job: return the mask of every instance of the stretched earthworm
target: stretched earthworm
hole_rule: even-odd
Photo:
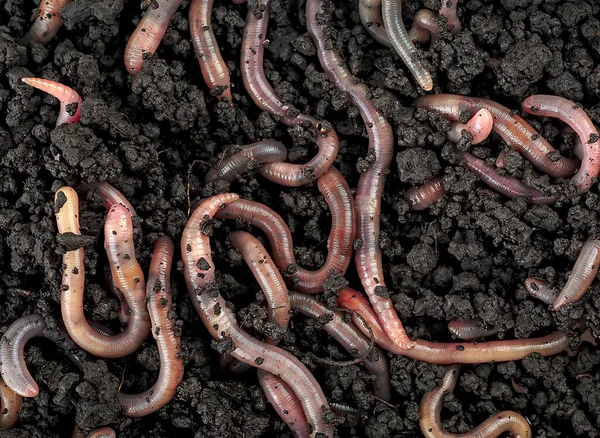
[[[305,315],[315,319],[328,321],[322,327],[346,349],[349,353],[355,357],[363,357],[370,354],[371,347],[368,340],[352,325],[345,322],[341,314],[330,310],[312,296],[291,291],[289,297],[292,310],[298,311]],[[374,385],[374,392],[377,397],[385,401],[391,401],[391,389],[389,368],[386,360],[381,351],[375,348],[375,359],[365,358],[362,363],[376,378]]]
[[[287,148],[280,142],[273,140],[265,140],[247,145],[237,152],[220,160],[217,166],[210,168],[205,178],[205,182],[211,182],[217,180],[233,181],[246,172],[250,163],[256,163],[260,164],[272,162],[283,161],[287,158]]]
[[[261,229],[269,240],[275,263],[281,271],[286,272],[295,290],[307,293],[317,293],[323,291],[323,283],[333,274],[344,275],[350,263],[352,254],[352,247],[355,236],[355,206],[349,186],[339,171],[333,165],[327,172],[318,179],[318,187],[330,209],[332,218],[332,225],[328,242],[328,255],[322,267],[315,271],[310,271],[298,265],[294,254],[292,236],[286,223],[279,215],[268,207],[258,203],[241,199],[230,204],[216,214],[216,218],[242,219]]]
[[[452,125],[451,130],[446,133],[448,140],[454,143],[458,143],[462,137],[462,131],[465,130],[472,136],[471,144],[478,144],[486,140],[492,131],[494,123],[493,117],[490,111],[484,108],[482,108],[476,112],[476,114],[465,124],[458,122],[453,122]]]
[[[439,176],[425,183],[407,190],[404,195],[404,199],[408,202],[410,210],[414,211],[418,211],[426,209],[434,204],[446,194],[446,190],[443,183],[443,176]]]
[[[532,438],[531,429],[526,419],[519,414],[513,411],[502,411],[494,415],[467,433],[457,434],[444,431],[441,420],[441,412],[443,405],[445,393],[454,391],[458,378],[460,365],[449,365],[446,369],[442,385],[427,393],[423,397],[420,404],[419,409],[420,418],[419,422],[421,430],[425,437],[430,438],[491,438],[500,436],[505,432],[509,432],[513,438]]]
[[[4,382],[0,377],[0,430],[6,430],[11,429],[18,420],[22,404],[22,396],[19,395],[4,383]]]
[[[212,14],[213,0],[193,0],[190,5],[189,16],[190,31],[193,45],[201,70],[204,80],[213,95],[217,96],[219,100],[227,103],[232,104],[230,73],[222,57],[212,27],[211,18]]]
[[[213,262],[207,226],[218,210],[237,200],[239,196],[231,193],[214,196],[203,201],[193,212],[183,232],[181,243],[184,274],[190,299],[212,337],[218,341],[229,340],[236,348],[231,354],[236,359],[276,375],[288,384],[299,398],[306,416],[310,437],[317,433],[333,436],[333,427],[323,421],[323,409],[328,409],[328,403],[317,381],[301,362],[288,352],[270,344],[262,343],[250,336],[238,326],[234,316],[219,293],[215,280],[215,267]]]
[[[95,430],[88,434],[87,435],[79,431],[78,427],[76,425],[70,438],[116,438],[116,433],[112,428],[108,427],[103,427]]]
[[[364,318],[373,330],[376,343],[382,348],[394,353],[416,360],[437,364],[470,363],[501,362],[519,360],[532,353],[538,353],[543,356],[558,354],[569,346],[568,338],[564,332],[556,332],[542,337],[525,339],[483,342],[479,343],[439,343],[420,340],[416,340],[414,348],[407,350],[399,348],[387,337],[367,299],[363,294],[350,288],[345,288],[338,294],[338,305],[343,308],[353,310]],[[354,324],[366,335],[366,327],[353,315]]]
[[[60,10],[65,6],[72,2],[69,0],[43,0],[39,6],[39,16],[35,18],[34,22],[28,33],[23,37],[22,42],[25,43],[35,43],[44,44],[50,41],[57,33],[63,23],[60,13]]]
[[[355,198],[357,209],[357,248],[355,258],[356,267],[363,286],[386,332],[395,344],[404,349],[411,348],[414,343],[408,338],[385,287],[381,250],[379,246],[381,201],[383,194],[385,178],[393,156],[393,130],[382,113],[367,97],[369,93],[368,87],[352,76],[340,54],[333,50],[327,45],[322,23],[325,18],[321,13],[324,0],[308,0],[306,6],[306,17],[308,31],[316,47],[321,65],[336,88],[345,93],[359,110],[364,121],[369,138],[369,150],[375,159],[361,176],[359,180]]]
[[[455,319],[448,323],[448,329],[453,335],[455,337],[462,340],[473,340],[488,337],[497,334],[500,330],[496,327],[486,325],[481,319],[477,318],[476,319],[464,320]]]
[[[579,170],[575,176],[570,181],[582,191],[589,189],[596,180],[600,171],[600,145],[598,132],[594,125],[587,114],[580,105],[559,96],[539,95],[534,95],[525,99],[522,104],[523,109],[528,113],[547,117],[553,117],[558,118],[569,125],[578,135],[583,148],[583,156]]]
[[[23,82],[31,86],[47,93],[58,99],[60,102],[60,112],[55,126],[59,126],[64,123],[78,123],[80,120],[80,115],[82,100],[78,93],[69,87],[51,80],[36,78],[22,78]]]
[[[114,336],[105,336],[94,329],[88,322],[83,311],[83,300],[85,273],[83,248],[67,251],[63,256],[63,274],[61,292],[61,311],[67,332],[81,348],[99,357],[110,358],[123,357],[137,350],[150,331],[150,319],[144,303],[145,295],[145,284],[143,274],[135,258],[135,249],[133,245],[133,228],[129,211],[126,207],[120,204],[114,204],[109,211],[105,227],[105,246],[111,267],[112,275],[116,285],[123,293],[131,311],[130,320],[125,331]],[[76,193],[71,187],[63,187],[56,192],[55,201],[55,211],[59,233],[80,235],[78,198]]]
[[[384,26],[381,8],[381,0],[359,0],[359,15],[361,22],[371,37],[381,44],[391,48],[392,46]]]
[[[532,296],[536,298],[549,305],[554,303],[558,297],[560,292],[553,288],[552,288],[544,281],[534,278],[527,278],[525,281],[525,287],[528,293]]]
[[[131,74],[135,74],[142,69],[142,64],[153,55],[160,44],[168,27],[172,17],[180,5],[182,0],[155,0],[148,3],[148,8],[127,43],[124,56],[124,60],[127,71]]]
[[[588,289],[597,275],[600,262],[600,240],[595,238],[589,238],[584,245],[580,253],[565,285],[553,305],[554,310],[558,310],[566,304],[574,303],[580,300],[583,295]]]

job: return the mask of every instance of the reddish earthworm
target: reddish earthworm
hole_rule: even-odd
[[[11,429],[18,420],[22,404],[22,397],[6,385],[0,377],[0,430],[6,430]]]
[[[193,0],[190,5],[189,16],[190,31],[195,53],[199,63],[204,80],[213,95],[217,96],[219,100],[228,103],[232,105],[231,85],[230,74],[226,64],[221,55],[212,27],[211,18],[212,14],[213,0]]]
[[[469,344],[461,343],[439,343],[420,340],[415,341],[415,347],[409,350],[398,348],[386,335],[378,321],[375,313],[364,295],[350,288],[345,288],[338,294],[338,303],[340,307],[352,310],[362,316],[372,328],[376,343],[381,347],[393,353],[424,362],[439,364],[466,363],[472,364],[490,362],[500,362],[520,360],[532,353],[538,353],[543,356],[548,356],[559,353],[569,346],[568,338],[564,332],[555,332],[549,335],[537,338],[486,342]],[[362,323],[353,316],[354,322],[364,334],[366,330]]]
[[[369,138],[369,151],[374,155],[374,160],[359,179],[355,200],[357,208],[357,247],[355,258],[357,270],[363,286],[386,332],[395,344],[404,349],[411,348],[414,343],[408,338],[385,287],[381,250],[379,246],[381,201],[383,194],[385,178],[393,156],[393,131],[382,112],[366,97],[369,93],[368,87],[352,76],[340,54],[328,47],[324,33],[321,13],[323,0],[307,0],[306,17],[308,31],[316,47],[320,62],[332,83],[341,91],[348,95],[352,102],[359,110],[364,121]]]
[[[457,13],[457,8],[458,0],[442,0],[439,15],[446,17],[448,21],[447,26],[451,33],[455,34],[460,32],[462,28]]]
[[[404,195],[404,199],[408,202],[410,210],[414,211],[418,211],[426,209],[434,204],[446,194],[446,190],[443,183],[443,176],[439,176],[425,183],[407,190]]]
[[[525,99],[522,104],[523,109],[528,113],[541,116],[558,118],[569,125],[578,135],[583,146],[583,156],[579,170],[576,175],[570,181],[582,191],[589,189],[596,180],[600,171],[600,145],[598,132],[587,114],[580,105],[561,97],[545,95],[534,95]]]
[[[94,329],[88,322],[83,311],[83,301],[85,273],[83,248],[67,251],[63,256],[63,274],[61,291],[61,311],[67,332],[81,348],[99,357],[110,358],[123,357],[137,350],[150,331],[150,322],[148,313],[145,307],[145,284],[143,274],[135,258],[135,249],[133,245],[133,228],[130,214],[127,208],[120,204],[114,204],[109,211],[105,227],[105,247],[111,267],[112,275],[116,285],[123,293],[131,311],[130,320],[125,331],[114,336],[105,336]],[[71,187],[63,187],[56,192],[55,201],[55,210],[59,234],[69,233],[80,236],[78,196]]]
[[[156,0],[148,3],[148,7],[138,25],[130,37],[127,43],[124,56],[125,65],[129,74],[135,74],[142,69],[142,64],[153,55],[160,44],[167,29],[173,15],[177,10],[182,0]]]
[[[64,123],[78,123],[80,120],[80,115],[82,99],[78,93],[72,89],[64,85],[51,80],[36,78],[22,78],[23,82],[31,86],[47,93],[58,99],[60,102],[60,109],[58,118],[56,124],[58,126]]]
[[[128,209],[132,217],[136,217],[136,212],[134,208],[124,195],[118,190],[106,181],[98,181],[89,184],[83,185],[82,189],[87,191],[94,190],[100,196],[103,201],[103,205],[108,211],[114,204],[122,204]]]
[[[527,291],[531,296],[536,298],[549,305],[554,303],[558,297],[560,292],[553,288],[552,288],[544,281],[534,278],[527,278],[525,281],[525,287]]]
[[[72,2],[69,0],[43,0],[39,6],[39,16],[35,18],[34,22],[28,33],[24,36],[22,42],[25,43],[35,43],[44,44],[50,41],[57,33],[63,23],[60,13],[60,9]]]
[[[349,352],[353,357],[363,357],[370,354],[371,346],[368,340],[352,325],[345,322],[341,314],[330,310],[312,296],[291,291],[289,294],[289,298],[292,310],[298,311],[305,315],[314,319],[327,321],[322,327]],[[391,401],[392,396],[391,393],[390,374],[387,362],[382,352],[375,348],[375,360],[368,357],[361,362],[376,378],[374,382],[374,394],[379,398],[385,401]]]
[[[595,278],[598,272],[600,261],[600,240],[593,238],[589,238],[584,245],[580,253],[565,285],[553,305],[554,310],[558,310],[566,304],[578,302],[588,289]]]
[[[364,27],[371,36],[374,39],[381,44],[391,48],[392,46],[384,26],[381,8],[381,0],[359,0],[359,16]]]
[[[224,158],[214,167],[209,170],[205,178],[205,182],[211,182],[217,180],[233,181],[246,172],[250,163],[256,163],[260,164],[272,162],[283,161],[287,158],[287,148],[280,142],[273,140],[265,140],[247,145],[237,152],[229,156]]]
[[[306,416],[310,437],[319,432],[333,437],[333,427],[323,421],[323,409],[328,409],[328,403],[317,381],[301,362],[291,354],[273,345],[262,343],[250,336],[238,326],[234,316],[219,293],[215,280],[215,269],[212,257],[209,237],[205,233],[212,218],[218,210],[237,200],[239,196],[231,193],[214,196],[203,201],[194,211],[183,232],[181,243],[184,274],[190,299],[212,337],[218,341],[229,340],[236,349],[230,354],[238,360],[276,375],[288,384],[299,398]]]
[[[93,431],[87,435],[79,431],[78,427],[75,425],[71,438],[116,438],[116,434],[114,430],[109,427],[105,427],[97,429]]]
[[[456,319],[448,322],[448,329],[453,335],[455,337],[462,340],[473,340],[488,337],[498,333],[499,329],[495,327],[487,325],[480,319],[476,318],[477,319],[463,320]]]
[[[471,144],[477,144],[482,142],[487,139],[493,129],[494,121],[492,114],[487,109],[483,108],[476,112],[476,114],[465,124],[458,122],[453,122],[452,125],[451,130],[447,132],[447,136],[448,140],[454,143],[458,143],[462,137],[462,131],[465,130],[472,136]]]
[[[506,166],[505,157],[507,152],[504,150],[502,150],[496,159],[495,163],[496,167],[500,169],[504,169]]]
[[[505,432],[509,432],[513,438],[532,438],[531,429],[526,419],[519,414],[513,411],[502,411],[494,415],[467,433],[457,434],[444,431],[441,421],[441,412],[443,405],[445,393],[454,391],[458,378],[460,365],[449,365],[446,369],[442,385],[427,393],[422,398],[419,409],[420,418],[419,422],[421,430],[426,438],[491,438],[500,436]]]

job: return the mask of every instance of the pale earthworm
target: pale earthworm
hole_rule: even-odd
[[[408,31],[408,38],[413,42],[425,43],[432,39],[436,40],[439,34],[439,27],[437,23],[438,14],[428,9],[422,9],[417,11],[413,19],[413,25]]]
[[[22,396],[19,395],[4,383],[4,382],[0,377],[0,430],[7,430],[12,428],[18,420],[22,404]]]
[[[218,210],[237,200],[239,196],[231,193],[214,196],[203,201],[194,211],[183,232],[181,243],[182,258],[184,266],[184,274],[190,299],[212,337],[218,341],[229,340],[235,348],[231,355],[238,360],[276,375],[288,384],[299,398],[306,416],[309,436],[321,433],[333,437],[333,427],[323,421],[323,410],[328,410],[328,404],[322,390],[314,377],[299,360],[289,353],[275,346],[261,342],[250,336],[238,326],[235,317],[219,293],[215,280],[215,272],[207,226]]]
[[[552,288],[544,281],[534,278],[527,278],[525,281],[525,287],[527,291],[532,297],[536,298],[549,305],[554,303],[558,297],[560,292],[553,288]]]
[[[359,15],[361,22],[371,37],[381,44],[388,47],[392,47],[384,25],[381,8],[381,0],[359,0]]]
[[[404,195],[404,199],[408,202],[409,209],[413,211],[418,211],[426,209],[434,204],[446,194],[446,190],[443,181],[443,176],[439,176],[427,182],[418,186],[413,187],[407,190]]]
[[[59,115],[57,119],[56,126],[59,126],[64,123],[70,124],[79,122],[81,109],[82,99],[78,93],[69,87],[51,80],[29,77],[31,78],[22,78],[23,82],[31,86],[47,93],[58,99],[60,102],[60,106]]]
[[[95,430],[86,435],[80,431],[77,426],[75,426],[72,434],[71,438],[116,438],[117,435],[113,429],[109,427],[103,427]]]
[[[221,55],[219,47],[212,28],[211,18],[212,14],[213,0],[193,0],[190,5],[189,12],[189,22],[192,41],[196,56],[205,82],[212,94],[225,103],[232,105],[231,85],[230,74],[226,64]]]
[[[479,343],[440,343],[421,340],[416,340],[414,349],[406,350],[399,348],[387,337],[367,299],[363,294],[350,288],[345,288],[338,294],[338,303],[341,307],[355,311],[365,319],[373,331],[376,343],[382,348],[396,354],[402,355],[414,360],[437,364],[451,364],[456,363],[473,364],[491,362],[502,362],[520,360],[532,353],[538,353],[543,356],[558,354],[569,346],[568,338],[564,332],[553,332],[552,334],[537,338],[483,342]],[[360,320],[353,316],[353,321],[365,335],[366,329]]]
[[[323,14],[323,0],[308,0],[306,6],[306,18],[308,31],[316,47],[321,65],[336,88],[346,94],[361,113],[369,138],[369,151],[375,159],[360,177],[355,197],[357,212],[357,236],[355,260],[357,271],[363,286],[387,334],[396,345],[404,349],[409,349],[415,344],[408,338],[385,287],[381,250],[379,246],[381,201],[383,194],[385,178],[393,156],[393,132],[383,113],[367,97],[370,93],[368,87],[352,76],[340,54],[330,48],[324,35],[323,22],[331,19]]]
[[[373,383],[375,396],[385,401],[391,401],[392,396],[390,380],[390,374],[387,362],[382,352],[375,348],[371,351],[371,346],[366,338],[351,324],[346,323],[341,313],[330,310],[312,296],[291,291],[289,295],[290,304],[292,309],[319,321],[326,321],[322,327],[345,349],[354,357],[364,357],[362,365],[377,378]],[[374,358],[370,355],[374,352]]]
[[[477,318],[476,319],[464,320],[457,319],[453,320],[448,323],[448,329],[452,334],[455,337],[462,340],[474,340],[491,336],[496,334],[499,332],[499,328],[487,325],[481,319]]]
[[[451,126],[451,130],[446,133],[448,140],[454,143],[458,143],[461,139],[463,130],[466,130],[472,137],[471,144],[478,144],[486,140],[492,131],[494,124],[494,120],[490,111],[484,108],[482,108],[476,112],[476,114],[465,124],[458,122],[453,122]]]
[[[63,23],[60,13],[60,9],[72,2],[69,0],[43,0],[39,6],[39,16],[37,16],[28,33],[23,37],[22,41],[25,43],[35,43],[44,44],[50,41],[57,33]]]
[[[243,146],[242,149],[229,156],[226,157],[219,161],[215,167],[210,168],[205,178],[205,182],[212,182],[216,180],[222,180],[231,182],[243,175],[252,165],[265,163],[283,161],[287,158],[287,148],[280,142],[273,140],[265,140]]]
[[[177,389],[183,378],[184,370],[183,360],[181,356],[180,338],[177,333],[176,320],[172,312],[172,300],[170,284],[170,274],[174,249],[172,240],[166,236],[162,236],[155,241],[154,251],[150,265],[146,293],[147,305],[152,323],[152,334],[157,343],[160,359],[160,371],[156,382],[150,389],[138,394],[126,394],[122,392],[118,392],[118,399],[124,411],[124,415],[131,417],[142,417],[158,410],[170,402],[175,395]]]
[[[255,202],[241,199],[229,204],[223,209],[217,212],[216,217],[226,219],[242,219],[261,229],[269,240],[275,264],[286,275],[294,289],[306,293],[317,293],[323,291],[325,281],[333,274],[344,275],[350,263],[352,254],[352,247],[355,237],[355,206],[349,186],[339,171],[333,165],[327,172],[318,179],[318,187],[331,211],[332,225],[327,245],[328,253],[325,262],[322,267],[315,271],[310,271],[298,265],[294,254],[292,236],[286,223],[277,213],[265,205]]]
[[[598,132],[590,118],[580,105],[559,96],[539,95],[534,95],[525,99],[522,104],[523,109],[528,113],[541,116],[557,118],[566,123],[578,134],[580,141],[583,146],[583,156],[581,159],[581,166],[576,175],[570,180],[582,192],[590,188],[597,179],[600,169],[600,145]]]
[[[600,261],[600,240],[596,238],[589,238],[584,245],[578,257],[566,283],[553,305],[554,310],[558,310],[566,304],[578,302],[588,289],[598,273]]]
[[[94,329],[88,322],[83,311],[84,279],[85,281],[84,251],[82,247],[66,252],[63,256],[63,274],[61,292],[61,311],[67,332],[81,348],[97,356],[105,358],[114,358],[123,357],[137,350],[150,331],[150,319],[145,306],[145,284],[143,274],[135,258],[135,249],[133,245],[133,227],[129,210],[121,204],[114,204],[109,211],[105,227],[105,246],[111,267],[112,276],[116,285],[122,292],[131,311],[130,319],[125,331],[113,336],[105,336]],[[79,204],[76,192],[71,187],[63,187],[55,193],[55,210],[59,234],[70,233],[76,235],[81,235],[79,227]]]
[[[532,438],[532,433],[528,421],[521,415],[513,411],[503,411],[493,415],[478,426],[466,433],[457,434],[444,431],[441,420],[441,412],[444,402],[444,395],[455,390],[459,372],[460,365],[449,365],[446,369],[442,385],[437,387],[432,391],[426,393],[421,400],[419,408],[420,420],[419,419],[420,429],[426,438],[492,438],[497,437],[508,431],[513,438]]]
[[[138,25],[130,37],[125,48],[124,60],[127,71],[131,74],[137,74],[142,68],[143,63],[152,56],[159,46],[170,23],[172,16],[177,10],[182,0],[155,0],[148,3],[148,7]]]

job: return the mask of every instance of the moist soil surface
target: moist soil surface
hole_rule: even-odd
[[[136,0],[79,0],[63,9],[64,26],[49,44],[24,47],[17,42],[29,29],[36,1],[5,0],[0,5],[0,333],[24,314],[40,313],[47,319],[49,336],[59,337],[61,256],[65,249],[57,239],[52,195],[59,188],[105,179],[125,194],[138,212],[143,233],[137,257],[146,272],[156,237],[166,233],[178,243],[191,208],[203,197],[230,191],[272,207],[283,216],[293,233],[298,263],[316,270],[325,260],[331,216],[315,184],[290,190],[266,181],[253,170],[234,183],[204,184],[204,174],[227,152],[260,139],[275,138],[288,145],[290,162],[305,162],[316,152],[312,132],[289,128],[258,110],[244,89],[238,65],[247,6],[215,1],[212,24],[231,75],[235,109],[218,102],[205,87],[190,41],[187,0],[176,13],[158,51],[135,77],[127,75],[123,61],[124,46],[144,11]],[[600,199],[597,184],[582,197],[550,206],[534,206],[493,193],[462,166],[457,149],[470,149],[477,157],[493,159],[506,147],[496,136],[473,148],[467,138],[456,147],[445,140],[448,122],[410,106],[420,92],[395,53],[375,42],[359,23],[357,0],[330,4],[337,43],[353,73],[371,88],[374,102],[383,110],[396,132],[395,159],[388,173],[381,218],[381,240],[388,290],[411,337],[451,342],[447,321],[477,317],[500,330],[499,339],[544,335],[558,329],[571,333],[573,353],[544,358],[534,355],[517,362],[463,366],[455,394],[447,397],[442,417],[448,431],[464,433],[499,410],[515,410],[528,418],[536,437],[596,436],[600,434],[600,355],[593,344],[578,341],[586,326],[600,337],[600,282],[595,281],[581,302],[557,312],[526,294],[523,280],[532,275],[562,288],[585,240],[596,233]],[[154,384],[159,368],[158,351],[151,336],[134,355],[113,361],[86,356],[80,370],[51,342],[40,337],[28,343],[24,357],[41,390],[38,397],[25,400],[18,424],[6,437],[68,437],[75,423],[85,431],[110,424],[121,437],[239,437],[292,436],[265,399],[253,371],[238,376],[220,367],[216,348],[191,305],[185,289],[178,248],[171,280],[185,363],[185,377],[173,401],[157,413],[137,420],[121,416],[116,391],[139,392]],[[458,4],[463,31],[455,37],[446,32],[436,43],[422,46],[421,59],[435,77],[435,93],[458,93],[493,99],[516,111],[526,96],[539,93],[560,95],[582,104],[596,124],[600,122],[600,5],[594,0],[467,0]],[[356,427],[337,427],[339,436],[419,437],[418,404],[424,393],[440,384],[445,368],[388,354],[394,391],[391,405],[372,397],[369,373],[359,366],[329,366],[313,359],[348,360],[348,355],[316,322],[295,314],[291,328],[280,345],[300,357],[317,378],[329,399],[357,409]],[[353,188],[369,161],[367,133],[358,111],[327,81],[306,31],[303,0],[274,0],[265,56],[265,72],[278,94],[304,112],[330,121],[340,137],[340,152],[335,164]],[[226,246],[227,235],[244,224],[216,221],[211,243],[223,294],[247,330],[260,338],[265,330],[264,296],[240,256]],[[98,198],[80,193],[81,220],[86,252],[86,316],[118,330],[117,301],[108,289],[102,227],[106,214]],[[25,75],[49,78],[73,87],[84,98],[81,123],[55,128],[58,101],[20,82]],[[425,212],[410,212],[403,191],[443,173],[450,194]],[[557,120],[529,117],[530,123],[562,153],[569,156],[574,140]],[[537,187],[555,184],[516,153],[507,152],[506,171]],[[420,8],[439,9],[440,0],[403,1],[406,25]],[[335,306],[335,294],[346,281],[338,278],[319,298]],[[345,278],[355,289],[361,286],[352,265]],[[265,236],[252,229],[267,245]]]

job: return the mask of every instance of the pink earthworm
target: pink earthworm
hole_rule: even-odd
[[[35,43],[44,44],[50,41],[57,33],[63,23],[60,13],[60,10],[65,6],[72,2],[69,0],[43,0],[39,6],[39,16],[35,18],[34,22],[28,33],[23,37],[22,42],[25,43]]]
[[[273,140],[263,140],[243,147],[242,149],[231,155],[220,160],[218,164],[209,170],[205,178],[205,182],[211,182],[217,180],[223,180],[231,182],[247,171],[249,165],[253,163],[263,164],[264,163],[285,161],[287,157],[287,148],[280,142]]]
[[[484,108],[482,108],[476,112],[476,114],[465,124],[458,122],[453,122],[452,125],[451,130],[446,133],[448,140],[454,143],[458,143],[462,137],[462,131],[465,130],[472,136],[471,144],[478,144],[486,140],[492,131],[494,124],[494,120],[491,112]]]
[[[246,220],[263,231],[268,239],[273,253],[274,262],[280,270],[286,273],[294,289],[307,293],[317,293],[323,291],[323,283],[333,274],[344,275],[350,263],[352,254],[352,247],[355,237],[355,218],[356,210],[349,186],[339,171],[333,165],[328,171],[318,179],[318,187],[331,211],[332,225],[328,241],[328,252],[326,260],[322,267],[315,271],[310,271],[298,265],[294,254],[292,236],[286,223],[279,215],[268,207],[258,203],[241,199],[230,204],[216,214],[216,218]]]
[[[552,288],[544,281],[534,278],[527,278],[525,281],[525,287],[527,291],[531,296],[536,298],[549,305],[554,303],[558,297],[560,292],[553,288]]]
[[[522,104],[523,109],[528,113],[541,116],[558,118],[569,125],[578,135],[583,146],[583,156],[581,160],[581,166],[576,175],[572,178],[571,182],[583,192],[589,189],[596,180],[600,171],[600,137],[597,130],[587,114],[580,105],[561,97],[545,95],[534,95],[525,99]]]
[[[322,327],[351,354],[355,357],[363,357],[372,353],[369,341],[351,324],[345,322],[340,312],[331,311],[316,299],[312,296],[291,291],[289,295],[290,304],[292,309],[314,319],[327,321]],[[376,378],[374,382],[374,394],[379,398],[385,401],[391,401],[392,396],[388,364],[381,351],[375,348],[375,359],[367,357],[362,361],[362,365],[372,373]]]
[[[444,401],[444,395],[455,390],[459,372],[460,365],[449,365],[446,369],[442,385],[427,393],[422,398],[419,409],[420,418],[419,422],[421,431],[426,438],[491,438],[500,436],[505,432],[509,432],[513,438],[532,438],[532,433],[528,421],[521,415],[513,411],[503,411],[493,415],[478,426],[466,433],[457,434],[444,431],[440,417]]]
[[[181,4],[182,0],[156,0],[148,3],[148,8],[144,14],[138,25],[130,37],[125,49],[124,60],[126,68],[129,73],[134,75],[140,71],[144,62],[152,56],[160,44],[168,27],[172,17]]]
[[[432,39],[436,40],[439,34],[439,27],[437,23],[438,14],[428,9],[421,9],[415,14],[412,27],[408,30],[408,38],[413,42],[425,43]]]
[[[73,123],[78,123],[80,120],[80,115],[82,99],[78,93],[72,89],[66,86],[51,80],[29,77],[31,78],[22,78],[23,82],[31,86],[47,93],[58,99],[61,102],[59,115],[55,126],[59,126],[64,123],[70,124]]]
[[[212,28],[211,18],[212,14],[213,0],[193,0],[190,5],[189,16],[190,31],[195,53],[199,63],[204,80],[213,95],[217,96],[219,100],[232,105],[231,85],[230,74],[226,64],[221,55],[219,47]]]
[[[477,318],[476,319],[464,320],[457,319],[453,320],[448,323],[448,329],[452,334],[455,337],[462,340],[473,340],[488,337],[497,334],[500,330],[496,327],[486,325],[481,319]]]
[[[584,245],[580,253],[565,285],[553,305],[554,310],[558,310],[566,304],[578,302],[589,288],[596,276],[598,272],[600,261],[600,240],[596,238],[589,238]]]
[[[404,199],[408,202],[410,210],[414,211],[418,211],[426,209],[434,204],[446,194],[446,190],[443,183],[443,176],[439,176],[425,183],[407,190],[404,195]]]
[[[502,150],[496,159],[495,163],[496,167],[500,169],[504,169],[506,166],[505,157],[507,152],[504,150]]]
[[[113,429],[109,427],[103,427],[95,430],[86,435],[79,430],[77,426],[75,426],[71,438],[116,438],[117,435]]]
[[[132,217],[136,217],[136,212],[134,208],[124,195],[109,183],[105,181],[99,181],[91,183],[82,186],[82,189],[88,191],[94,191],[99,195],[103,202],[103,206],[108,210],[114,205],[121,204],[125,206],[129,211]]]
[[[374,160],[366,171],[360,177],[355,197],[357,209],[357,248],[355,258],[356,267],[363,286],[387,334],[397,346],[407,350],[414,345],[407,335],[388,295],[385,286],[381,250],[379,246],[381,201],[384,189],[385,178],[393,156],[393,131],[382,112],[376,108],[372,101],[368,99],[369,88],[352,76],[340,54],[333,50],[327,45],[322,23],[325,18],[321,15],[323,0],[308,0],[306,6],[306,18],[308,31],[316,47],[321,65],[336,88],[345,93],[359,110],[364,121],[369,138],[369,151],[373,154]]]
[[[445,17],[448,21],[447,26],[452,34],[456,34],[460,32],[462,28],[457,13],[457,8],[458,0],[442,0],[439,15]]]
[[[381,44],[391,48],[392,46],[384,26],[381,8],[381,0],[359,0],[359,17],[364,27],[371,36],[374,39]]]
[[[387,337],[380,324],[375,313],[364,295],[350,288],[345,288],[338,294],[338,305],[343,308],[353,310],[365,319],[373,331],[376,343],[382,348],[396,354],[402,355],[414,360],[443,365],[456,363],[473,364],[491,362],[500,362],[520,360],[532,353],[538,353],[543,356],[558,354],[569,346],[568,338],[564,332],[555,332],[549,335],[537,338],[483,342],[479,343],[439,343],[420,340],[416,340],[414,348],[407,350],[399,348]],[[360,320],[353,316],[354,322],[365,335],[366,329]]]
[[[170,402],[175,395],[177,389],[183,378],[184,370],[183,360],[181,354],[180,340],[177,330],[175,317],[171,315],[172,311],[172,300],[170,284],[170,274],[174,249],[173,241],[168,236],[162,236],[155,241],[154,251],[150,265],[146,293],[147,305],[152,323],[152,333],[157,343],[160,359],[160,371],[156,382],[150,389],[138,394],[126,394],[122,392],[118,392],[118,399],[124,411],[124,416],[135,417],[142,417],[158,410]]]
[[[22,397],[10,388],[0,378],[0,430],[7,430],[12,428],[18,420],[22,404]]]
[[[306,417],[309,437],[321,432],[327,436],[333,436],[333,427],[323,421],[323,410],[328,409],[328,404],[322,390],[314,377],[299,360],[289,353],[275,346],[261,342],[250,336],[238,326],[235,317],[220,294],[215,283],[215,267],[213,261],[207,226],[218,210],[239,199],[238,195],[229,193],[214,196],[203,201],[194,211],[183,232],[181,243],[184,274],[190,298],[202,321],[213,338],[218,341],[229,340],[235,348],[231,355],[238,360],[264,370],[279,377],[289,385],[300,400]]]

